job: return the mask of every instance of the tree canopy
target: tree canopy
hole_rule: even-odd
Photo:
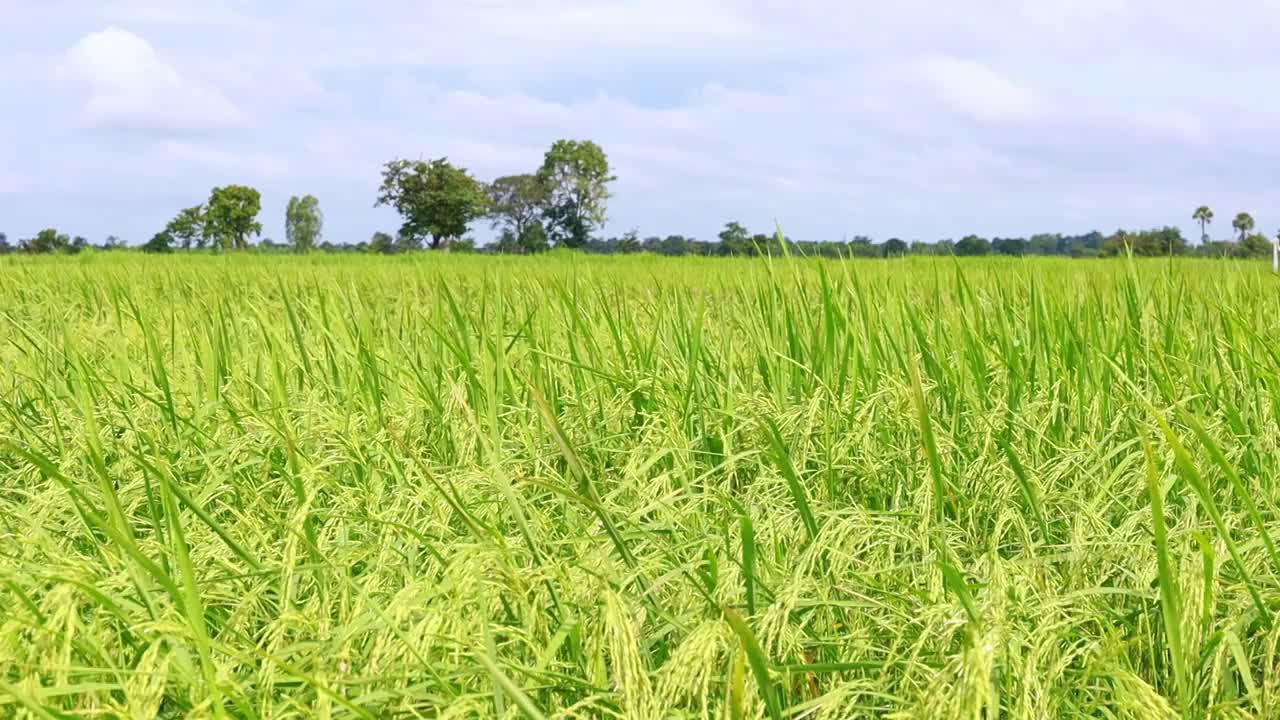
[[[321,238],[323,226],[323,215],[319,208],[318,199],[311,195],[306,195],[301,198],[294,196],[290,198],[286,210],[286,240],[295,252],[304,253],[314,248]]]
[[[255,188],[237,185],[214,188],[205,206],[204,219],[204,236],[221,249],[242,249],[248,247],[250,237],[262,233],[262,224],[256,220],[261,208],[260,194]]]
[[[429,161],[392,160],[384,165],[383,180],[375,206],[391,206],[402,216],[401,234],[419,240],[430,237],[432,249],[437,249],[464,235],[470,222],[485,214],[489,205],[489,198],[480,182],[471,177],[464,168],[456,167],[445,158]]]
[[[547,214],[549,233],[557,245],[573,248],[585,246],[592,231],[603,224],[607,217],[607,202],[611,195],[608,185],[617,179],[611,172],[609,162],[603,150],[594,141],[562,140],[555,141],[545,155],[538,176],[547,187],[550,196]]]
[[[1255,227],[1255,222],[1253,217],[1247,212],[1241,212],[1236,215],[1232,222],[1232,226],[1235,231],[1239,233],[1242,244],[1247,236]]]
[[[198,247],[204,247],[206,240],[204,209],[203,204],[182,209],[166,226],[165,232],[184,249],[189,249],[193,243]]]

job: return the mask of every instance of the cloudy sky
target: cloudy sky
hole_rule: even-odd
[[[214,184],[249,183],[263,192],[265,234],[280,240],[288,195],[315,193],[326,215],[326,238],[351,243],[399,225],[392,212],[372,208],[380,164],[395,157],[446,156],[483,179],[531,170],[553,139],[593,138],[607,150],[618,175],[607,233],[682,234],[711,239],[727,219],[767,231],[775,220],[798,239],[838,239],[856,234],[926,239],[1178,224],[1196,238],[1189,215],[1203,202],[1218,212],[1214,236],[1226,236],[1235,211],[1250,210],[1269,235],[1280,226],[1280,1],[1238,0],[1218,5],[1186,0],[847,0],[838,3],[807,0],[307,0],[0,0],[0,229],[16,240],[49,225],[98,241],[110,233],[141,243],[181,207],[202,201]]]

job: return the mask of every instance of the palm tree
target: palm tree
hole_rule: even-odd
[[[1199,222],[1202,232],[1202,243],[1208,241],[1206,226],[1212,222],[1214,215],[1211,209],[1207,206],[1202,205],[1196,209],[1193,215],[1193,219]]]
[[[1255,226],[1255,222],[1251,215],[1242,211],[1235,218],[1232,223],[1233,227],[1240,235],[1241,242],[1243,242],[1248,233],[1253,230]]]

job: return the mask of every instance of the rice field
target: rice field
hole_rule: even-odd
[[[1242,718],[1280,718],[1280,564],[1276,477],[1280,462],[1280,283],[1260,262],[911,258],[886,262],[551,256],[543,257],[143,257],[127,255],[0,259],[0,717],[31,718]]]

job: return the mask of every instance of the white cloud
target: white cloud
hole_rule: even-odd
[[[1267,173],[1280,159],[1280,100],[1258,90],[1280,83],[1280,62],[1269,56],[1266,29],[1280,23],[1280,3],[1252,0],[1213,8],[1181,0],[988,0],[984,2],[787,0],[477,0],[459,3],[381,0],[368,7],[338,2],[214,0],[0,0],[0,97],[22,98],[22,112],[0,113],[0,136],[25,139],[0,149],[0,209],[12,237],[61,218],[144,238],[177,207],[197,201],[214,183],[243,182],[262,189],[265,207],[280,208],[291,193],[315,192],[325,204],[335,239],[358,240],[395,224],[390,212],[371,208],[380,163],[397,156],[448,156],[482,178],[529,170],[556,137],[589,137],[603,144],[620,176],[605,232],[692,233],[707,239],[730,217],[764,228],[776,217],[796,237],[837,237],[846,232],[917,237],[1174,223],[1200,202],[1262,212],[1280,202]],[[54,92],[48,81],[55,67],[75,94]],[[83,132],[85,126],[131,130],[105,135]],[[273,235],[280,212],[262,217]]]
[[[1043,103],[1035,94],[1013,83],[1007,78],[981,63],[945,55],[932,55],[920,61],[917,66],[920,75],[941,97],[954,110],[985,119],[1030,117],[1042,111]]]
[[[108,26],[105,30],[87,35],[68,51],[59,70],[60,75],[78,83],[87,90],[88,96],[83,107],[83,121],[89,127],[178,133],[235,127],[244,123],[244,116],[231,102],[218,92],[182,75],[161,57],[146,40],[126,30]]]
[[[180,140],[168,140],[158,146],[158,157],[162,158],[169,164],[183,170],[198,169],[220,173],[237,173],[260,179],[283,175],[288,169],[287,161],[275,154],[251,152],[237,152]]]

